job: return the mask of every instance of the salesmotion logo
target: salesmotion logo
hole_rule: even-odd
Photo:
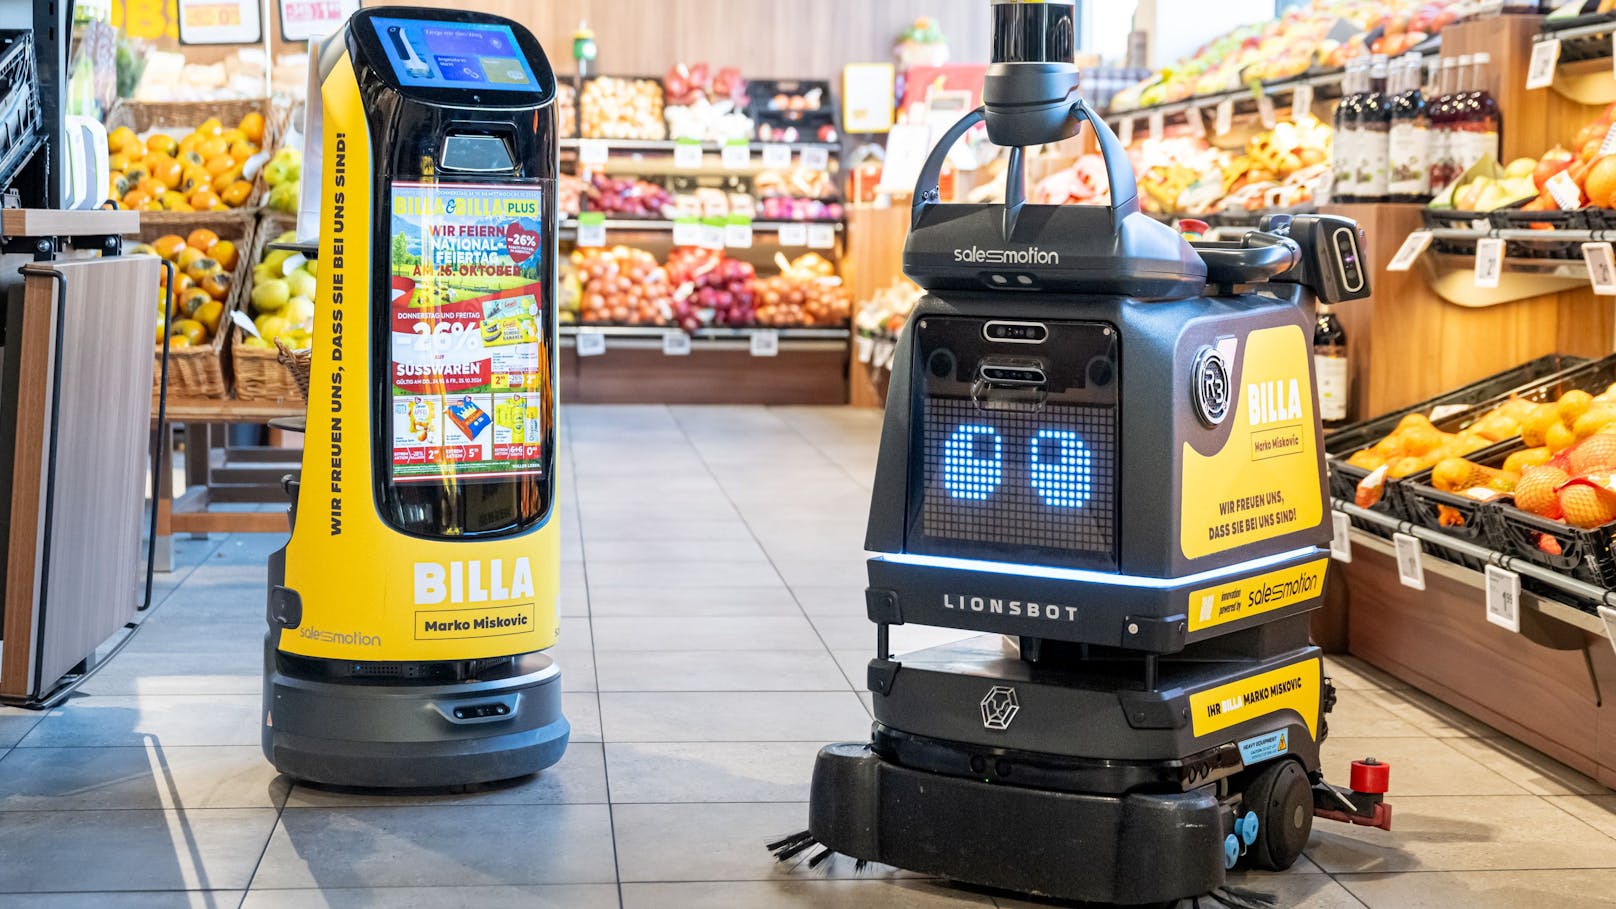
[[[954,249],[954,260],[961,263],[1001,265],[1059,265],[1060,257],[1057,252],[1046,251],[1034,246],[1023,250],[1001,249],[984,249],[978,246]]]

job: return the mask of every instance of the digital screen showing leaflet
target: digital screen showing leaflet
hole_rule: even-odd
[[[394,483],[485,480],[535,475],[542,471],[545,441],[553,420],[550,361],[544,339],[546,299],[543,269],[542,190],[506,185],[394,183],[392,187],[391,263],[392,477]]]
[[[512,29],[509,25],[476,23],[456,23],[377,17],[371,20],[400,85],[429,88],[480,89],[523,91],[538,91],[538,80],[522,53]]]

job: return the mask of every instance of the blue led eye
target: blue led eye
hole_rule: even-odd
[[[996,431],[989,427],[977,424],[959,426],[944,443],[943,483],[952,498],[981,501],[987,499],[997,490],[1003,479],[1003,440]],[[991,441],[991,456],[985,450],[987,441]]]
[[[1080,508],[1087,503],[1092,493],[1092,457],[1090,451],[1078,435],[1072,431],[1047,429],[1041,431],[1031,440],[1029,452],[1031,483],[1050,506]]]

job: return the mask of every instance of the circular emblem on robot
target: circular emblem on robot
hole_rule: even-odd
[[[1209,428],[1219,426],[1228,415],[1231,393],[1231,379],[1227,364],[1222,356],[1214,347],[1204,347],[1197,353],[1192,369],[1192,398],[1198,419]]]
[[[1015,689],[1005,686],[994,686],[980,702],[980,708],[983,724],[986,729],[1005,732],[1019,711],[1019,705]]]

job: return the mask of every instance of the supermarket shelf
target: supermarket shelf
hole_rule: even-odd
[[[1254,114],[1257,110],[1257,103],[1251,88],[1242,88],[1219,93],[1197,96],[1187,100],[1124,111],[1111,111],[1103,117],[1114,129],[1125,119],[1133,119],[1137,125],[1146,123],[1153,114],[1162,114],[1167,125],[1186,122],[1189,109],[1200,109],[1209,114],[1223,101],[1234,101],[1234,114]],[[1339,89],[1344,77],[1343,69],[1312,75],[1306,75],[1263,85],[1263,92],[1279,103],[1281,99],[1290,97],[1298,86],[1306,84],[1314,87],[1316,101],[1339,96]]]
[[[1440,549],[1455,551],[1565,591],[1577,597],[1616,606],[1616,591],[1606,590],[1560,574],[1531,562],[1502,554],[1486,547],[1452,537],[1336,499],[1331,502],[1334,509],[1366,522],[1415,537]],[[1602,637],[1608,636],[1602,620],[1593,612],[1568,605],[1522,590],[1520,597],[1521,607]],[[1486,583],[1484,574],[1442,559],[1439,552],[1426,551],[1425,571],[1474,587],[1480,597],[1485,595]],[[1395,547],[1392,541],[1355,528],[1351,532],[1351,544],[1395,558]]]
[[[675,140],[609,140],[561,139],[559,145],[562,150],[576,150],[584,141],[597,141],[605,144],[611,151],[640,152],[671,152],[680,144]],[[841,144],[837,142],[828,143],[820,142],[795,142],[767,143],[759,141],[752,141],[749,148],[753,151],[761,151],[766,145],[785,145],[795,152],[807,149],[825,149],[832,157],[841,153]],[[701,142],[704,151],[719,152],[725,144],[714,141]]]
[[[669,220],[647,219],[607,219],[604,225],[608,231],[672,232],[676,222]],[[817,225],[831,225],[837,233],[841,233],[845,226],[844,221],[752,221],[751,226],[754,233],[761,232],[777,233],[784,227],[799,225],[806,227]],[[575,233],[579,225],[578,218],[566,218],[559,223],[562,234]]]
[[[1562,43],[1552,88],[1557,93],[1579,103],[1588,105],[1603,104],[1616,100],[1616,82],[1611,79],[1612,55],[1612,35],[1616,33],[1616,17],[1606,15],[1580,17],[1563,28],[1552,28],[1553,22],[1545,20],[1543,31],[1534,39],[1538,41],[1557,39]]]
[[[749,341],[752,335],[759,331],[775,331],[781,343],[805,341],[833,341],[845,346],[851,334],[848,328],[770,328],[766,326],[742,327],[701,328],[691,335],[693,342],[712,341]],[[661,326],[598,326],[573,324],[559,326],[559,336],[564,339],[572,339],[582,332],[598,334],[614,339],[635,339],[656,341],[659,345],[664,336],[680,329]]]

